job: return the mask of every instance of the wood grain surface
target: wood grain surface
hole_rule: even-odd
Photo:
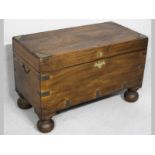
[[[78,27],[72,28],[63,29],[54,31],[43,32],[34,34],[18,36],[13,38],[13,42],[14,46],[18,46],[22,51],[24,57],[29,57],[30,54],[33,59],[31,62],[32,66],[39,72],[43,72],[56,70],[62,68],[79,64],[96,60],[96,59],[103,58],[120,54],[128,52],[135,50],[139,50],[146,49],[147,45],[147,37],[134,31],[122,26],[112,22],[103,23]],[[42,65],[39,66],[39,60]],[[24,52],[25,49],[28,52]],[[38,58],[38,61],[35,59]]]
[[[46,120],[50,123],[49,119],[58,111],[89,101],[105,96],[124,89],[136,90],[142,86],[143,77],[145,65],[148,39],[147,37],[134,31],[112,22],[84,26],[59,30],[19,36],[13,38],[14,63],[15,69],[15,77],[16,89],[18,93],[23,95],[24,97],[34,108],[41,120]],[[45,124],[45,122],[41,121],[42,123],[39,127],[41,128],[43,123]]]

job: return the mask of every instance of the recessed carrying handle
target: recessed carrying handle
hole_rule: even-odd
[[[31,71],[30,70],[24,63],[22,66],[26,74],[27,74]]]

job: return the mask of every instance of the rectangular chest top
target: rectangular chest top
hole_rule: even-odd
[[[83,26],[63,29],[51,31],[32,34],[26,35],[17,36],[13,38],[13,45],[15,52],[22,56],[22,54],[25,60],[27,56],[27,61],[38,71],[46,71],[50,70],[54,70],[83,63],[93,61],[101,58],[105,58],[127,52],[130,52],[138,50],[142,50],[147,48],[147,37],[141,34],[120,25],[113,22],[108,22],[104,23]],[[48,68],[49,64],[52,65],[52,68]],[[32,57],[33,62],[28,59]]]

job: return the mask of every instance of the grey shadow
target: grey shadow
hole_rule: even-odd
[[[8,79],[7,84],[7,88],[9,95],[9,97],[14,101],[12,102],[16,105],[14,106],[17,106],[17,103],[18,95],[15,90],[15,86],[14,71],[13,57],[13,53],[12,46],[13,45],[9,44],[5,46],[6,61],[7,61],[6,65],[8,66],[6,66],[7,70],[7,78],[8,76],[7,81]],[[20,109],[23,111],[23,115],[27,115],[26,116],[28,119],[33,125],[34,127],[36,124],[37,120],[37,116],[35,116],[36,114],[31,110],[33,109],[28,110],[24,110]]]
[[[7,70],[7,78],[8,76],[7,87],[8,87],[7,90],[9,91],[9,95],[15,103],[17,98],[18,97],[15,91],[14,76],[14,72],[13,61],[13,57],[12,46],[13,45],[9,44],[5,46],[6,61],[7,61],[6,65],[8,66],[6,66]]]

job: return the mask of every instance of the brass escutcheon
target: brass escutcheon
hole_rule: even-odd
[[[102,61],[97,61],[94,65],[95,68],[101,69],[103,66],[103,65],[107,65],[106,64],[105,60],[100,60]]]
[[[103,57],[103,52],[101,51],[97,51],[97,58],[99,58]]]

